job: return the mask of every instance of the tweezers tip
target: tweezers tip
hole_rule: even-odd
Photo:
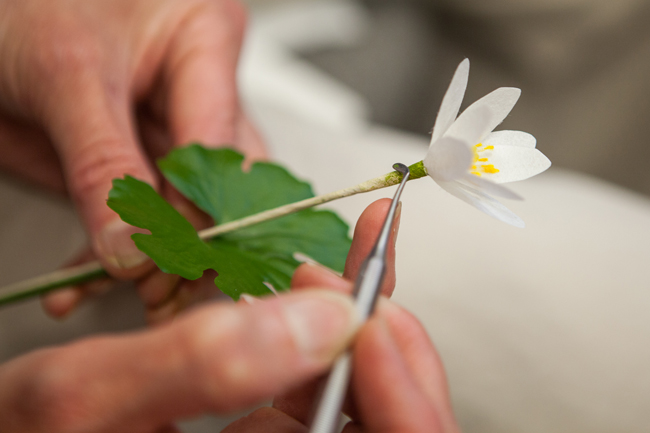
[[[409,173],[409,168],[404,164],[400,163],[396,163],[391,167],[397,171],[401,173],[403,175],[407,175],[405,174]]]

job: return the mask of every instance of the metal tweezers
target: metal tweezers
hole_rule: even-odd
[[[395,217],[396,209],[403,189],[410,175],[408,167],[400,163],[392,165],[394,169],[404,176],[395,194],[379,236],[372,250],[362,265],[354,287],[353,295],[356,300],[356,305],[362,321],[366,320],[373,312],[380,292],[386,269],[386,254],[391,230]],[[349,349],[337,359],[326,381],[322,392],[317,402],[311,424],[310,433],[335,433],[339,427],[341,416],[341,410],[346,394],[350,378],[352,355]]]

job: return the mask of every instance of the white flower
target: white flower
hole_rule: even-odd
[[[469,60],[465,59],[458,67],[443,100],[433,128],[430,146],[423,163],[429,175],[446,191],[491,216],[517,227],[524,227],[524,221],[491,196],[515,199],[522,199],[518,195],[498,184],[526,179],[542,172],[551,166],[550,160],[535,148],[537,140],[531,135],[521,131],[504,131],[492,132],[505,118],[517,102],[521,92],[518,88],[499,88],[475,102],[457,117],[467,84],[469,72]]]

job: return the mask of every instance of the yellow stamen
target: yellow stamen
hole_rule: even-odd
[[[496,169],[493,164],[485,164],[487,165],[482,165],[481,168],[485,173],[497,173],[501,170]]]
[[[478,153],[488,150],[493,150],[494,146],[491,145],[483,147],[483,143],[478,143],[472,148],[473,156],[473,164],[470,169],[470,173],[478,176],[482,176],[482,173],[494,174],[499,172],[499,169],[495,168],[493,164],[482,164],[478,168],[476,162],[489,162],[489,156],[480,158]]]

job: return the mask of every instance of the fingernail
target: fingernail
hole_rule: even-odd
[[[142,264],[148,260],[147,256],[137,248],[130,236],[139,230],[119,219],[115,219],[110,223],[100,232],[97,242],[99,253],[111,266],[120,269],[132,269]]]
[[[277,297],[278,295],[278,293],[274,286],[269,282],[266,282],[266,281],[262,283]]]
[[[347,347],[360,325],[360,321],[351,297],[324,290],[317,290],[283,299],[283,311],[298,350],[307,357],[319,362],[327,362],[332,360]]]
[[[309,265],[326,271],[333,275],[338,276],[336,277],[341,277],[341,274],[326,266],[322,264],[305,254],[298,252],[292,254],[294,259],[301,263],[305,263]]]
[[[241,294],[239,299],[240,299],[241,302],[244,302],[250,305],[252,305],[260,302],[261,301],[257,298],[253,296],[246,294]]]

